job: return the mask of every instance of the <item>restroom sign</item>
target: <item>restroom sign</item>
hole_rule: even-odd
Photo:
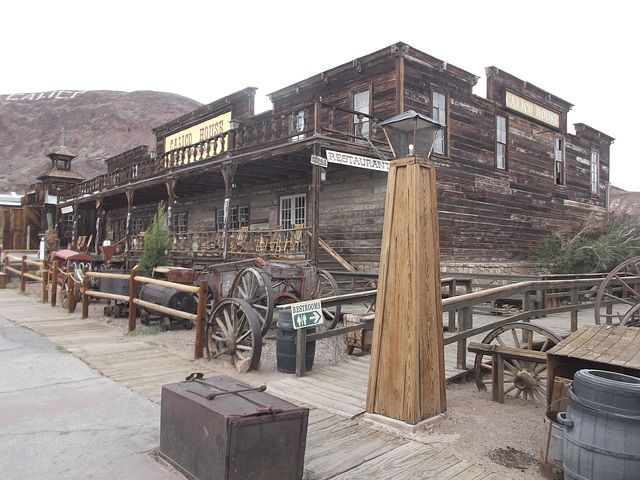
[[[322,323],[323,321],[322,305],[320,300],[312,300],[310,301],[296,303],[291,305],[291,314],[294,328],[297,329],[316,326]]]

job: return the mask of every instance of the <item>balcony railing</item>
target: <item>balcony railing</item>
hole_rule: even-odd
[[[256,148],[262,149],[286,144],[292,142],[301,142],[317,136],[329,136],[338,141],[372,145],[374,148],[387,149],[387,143],[376,139],[378,119],[368,115],[319,101],[313,104],[307,105],[283,115],[260,116],[258,119],[191,146],[175,149],[153,158],[117,169],[109,173],[98,176],[73,186],[61,192],[59,196],[63,202],[155,177],[162,174],[197,162],[214,160],[224,154],[231,156],[245,154]],[[298,131],[298,114],[302,110],[304,117],[304,128]],[[367,123],[370,127],[371,132],[362,132]]]
[[[229,244],[227,251],[231,257],[260,256],[298,258],[303,259],[309,257],[309,241],[308,228],[302,228],[266,230],[257,230],[251,231],[246,228],[229,231]],[[192,232],[173,235],[173,244],[170,253],[177,255],[188,253],[205,256],[222,257],[224,252],[223,237],[223,232]],[[144,234],[132,236],[131,252],[142,252],[144,248]],[[118,253],[123,253],[124,242],[121,242],[122,248]]]

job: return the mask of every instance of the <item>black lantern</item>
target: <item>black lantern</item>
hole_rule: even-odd
[[[411,157],[420,157],[428,159],[439,130],[445,126],[432,119],[412,110],[403,113],[381,122],[377,125],[383,128],[390,146],[396,158]]]

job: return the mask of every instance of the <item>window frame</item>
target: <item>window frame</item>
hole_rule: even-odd
[[[173,215],[173,235],[179,235],[186,234],[188,231],[188,212],[181,212]]]
[[[371,102],[372,98],[372,91],[371,84],[365,88],[357,90],[353,90],[350,94],[350,99],[351,109],[355,112],[358,112],[367,115],[362,122],[362,130],[360,133],[364,138],[355,138],[355,143],[369,144],[369,143],[366,139],[371,138],[371,124],[370,117],[372,114],[372,106]],[[356,137],[359,135],[358,130],[360,123],[358,115],[354,112],[351,128],[351,133]],[[357,100],[366,93],[367,101],[365,110],[363,109],[365,104],[361,105],[357,105]]]
[[[433,146],[433,153],[439,155],[444,156],[448,156],[448,130],[449,100],[447,92],[433,86],[431,88],[431,118],[444,127],[437,131]],[[439,102],[436,102],[436,98],[439,98],[442,97],[443,104],[442,104],[441,108]],[[441,145],[441,152],[439,149]]]
[[[565,186],[566,178],[565,180],[566,172],[566,146],[565,139],[561,137],[557,136],[554,139],[554,181],[557,186]]]
[[[508,171],[508,117],[501,113],[497,113],[495,117],[496,119],[496,131],[495,154],[495,164],[497,170]],[[500,120],[504,121],[503,129],[501,129]],[[501,148],[502,146],[503,152],[500,152]],[[500,135],[502,131],[503,135]]]
[[[590,193],[593,195],[598,195],[599,191],[599,186],[600,176],[599,172],[600,168],[600,156],[598,150],[591,150],[590,161]]]
[[[295,112],[292,118],[292,134],[291,141],[294,142],[302,140],[305,138],[305,134],[300,132],[304,132],[305,128],[305,109]]]
[[[295,193],[297,194],[283,195],[279,198],[279,207],[278,218],[281,229],[286,230],[295,228],[295,224],[302,224],[306,227],[307,219],[307,193]],[[304,199],[304,205],[302,206],[297,205],[297,200]],[[304,211],[302,216],[296,215],[299,210]],[[284,202],[288,201],[289,199],[291,204],[285,207]],[[291,211],[289,216],[285,218],[285,212]]]
[[[250,224],[250,209],[249,205],[242,205],[238,206],[229,207],[229,230],[237,230],[242,227],[248,227]],[[223,231],[224,227],[224,209],[216,209],[216,231]],[[242,210],[246,210],[247,210],[243,214]]]

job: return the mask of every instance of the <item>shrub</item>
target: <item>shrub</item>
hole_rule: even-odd
[[[623,262],[639,254],[640,250],[640,219],[634,215],[609,213],[599,217],[589,218],[582,226],[569,237],[556,233],[544,238],[533,252],[534,259],[546,265],[552,273],[562,274],[564,273],[575,274],[609,272]]]
[[[167,224],[167,214],[164,202],[161,201],[158,205],[158,210],[149,229],[145,232],[144,241],[144,247],[139,264],[141,269],[145,269],[152,271],[154,267],[161,265],[166,265],[168,261],[168,251],[172,244],[172,236]]]

